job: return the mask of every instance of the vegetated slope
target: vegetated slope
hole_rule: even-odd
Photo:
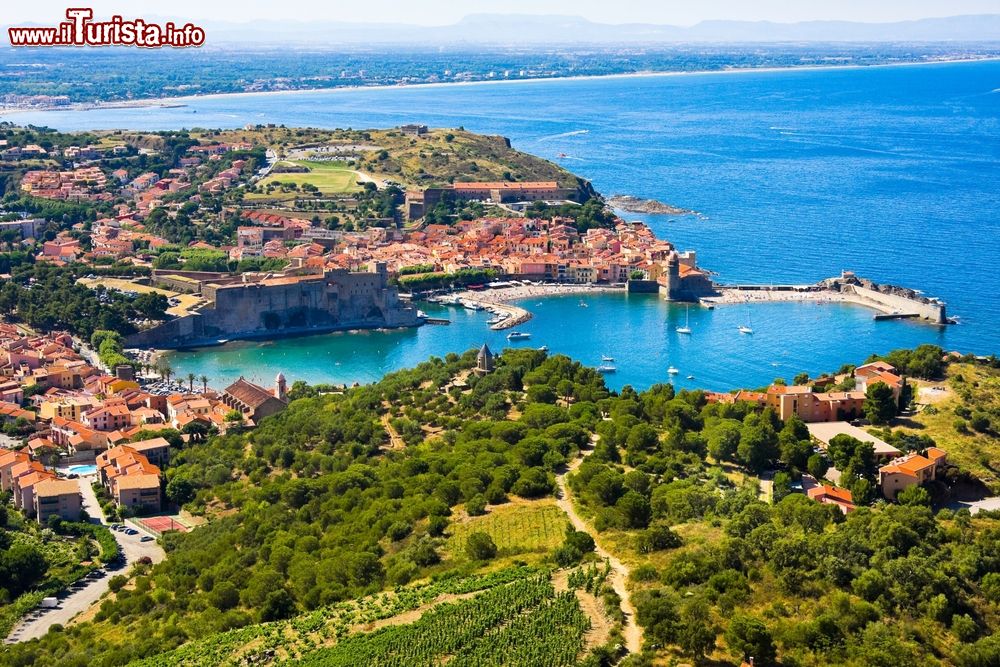
[[[919,383],[915,400],[921,407],[902,428],[902,432],[929,437],[948,452],[951,460],[971,472],[990,488],[992,494],[1000,494],[1000,368],[980,363],[953,363],[948,366],[946,377],[940,381]]]
[[[594,194],[590,184],[553,162],[512,148],[508,139],[500,136],[476,134],[462,129],[433,129],[421,136],[405,134],[399,129],[371,130],[323,130],[311,128],[263,128],[223,131],[202,131],[191,134],[205,141],[237,142],[246,141],[271,146],[282,156],[292,159],[308,159],[312,157],[344,159],[349,161],[350,166],[378,180],[388,180],[406,187],[431,187],[471,181],[554,181],[563,187],[578,189],[587,196]]]
[[[378,150],[367,155],[366,164],[373,172],[388,178],[425,187],[438,186],[463,181],[554,181],[565,187],[575,188],[584,185],[578,178],[558,165],[538,157],[512,149],[508,139],[500,136],[474,134],[465,130],[435,129],[422,136],[409,136],[393,130],[371,132],[372,139],[388,153],[384,158]]]
[[[326,395],[297,383],[289,409],[249,433],[218,437],[178,452],[169,471],[168,493],[212,518],[207,526],[165,539],[169,557],[103,604],[95,620],[3,651],[0,662],[19,665],[120,665],[189,644],[196,657],[205,637],[236,628],[249,645],[317,664],[461,660],[468,664],[566,664],[584,629],[579,610],[529,575],[515,577],[499,598],[477,596],[426,609],[410,623],[371,628],[367,604],[337,606],[418,580],[473,574],[520,558],[530,565],[573,567],[595,546],[586,533],[571,533],[552,551],[503,552],[482,531],[470,534],[462,551],[448,540],[452,525],[470,512],[492,512],[511,497],[542,498],[554,493],[554,478],[596,434],[596,448],[569,478],[572,494],[605,548],[631,567],[631,595],[650,658],[691,660],[706,656],[728,665],[752,655],[757,664],[850,665],[943,664],[967,667],[996,664],[1000,654],[1000,523],[995,515],[932,511],[926,494],[903,494],[907,504],[862,506],[848,516],[790,491],[788,483],[805,468],[824,474],[801,422],[780,423],[772,412],[746,403],[708,405],[702,392],[676,392],[669,384],[611,394],[595,371],[564,357],[533,350],[508,350],[490,376],[469,375],[474,353],[430,361],[369,386]],[[862,445],[841,470],[860,495],[876,472]],[[760,501],[757,473],[775,468],[775,504]],[[386,410],[407,446],[391,449],[380,418]],[[604,584],[600,589],[604,609],[614,616],[618,596]],[[335,628],[361,623],[328,644],[329,618]],[[487,620],[500,626],[490,642],[479,641]],[[503,606],[524,608],[523,614],[497,617]],[[397,592],[378,604],[384,612],[392,609]],[[283,625],[253,625],[299,617]]]

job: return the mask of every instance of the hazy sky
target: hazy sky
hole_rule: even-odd
[[[139,0],[93,0],[86,2],[35,0],[28,2],[3,0],[4,8],[0,21],[7,24],[23,22],[54,23],[64,16],[66,6],[86,6],[94,8],[98,16],[117,13],[127,17],[165,17],[195,21],[234,20],[336,20],[366,22],[394,22],[433,25],[450,24],[470,13],[510,13],[578,15],[602,23],[640,22],[687,25],[710,19],[768,20],[786,22],[819,19],[830,19],[878,22],[967,14],[1000,13],[1000,0],[793,0],[543,0],[180,0],[146,2]]]

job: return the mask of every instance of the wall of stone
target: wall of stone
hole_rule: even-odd
[[[879,304],[892,311],[898,311],[902,313],[915,313],[923,319],[938,323],[946,323],[946,305],[941,303],[914,299],[899,295],[878,291],[859,285],[847,284],[842,287],[842,292],[855,294],[863,299]]]
[[[384,272],[366,273],[350,273],[346,271],[332,271],[316,279],[267,284],[262,283],[212,288],[206,286],[205,295],[214,298],[214,302],[193,315],[172,320],[152,329],[129,337],[125,345],[137,347],[179,347],[203,344],[221,339],[258,338],[336,329],[416,326],[419,322],[414,309],[401,303],[396,289],[386,284],[387,278]]]

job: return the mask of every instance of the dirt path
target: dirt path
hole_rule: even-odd
[[[391,424],[389,414],[384,414],[381,418],[381,422],[387,433],[389,435],[391,448],[395,450],[400,450],[405,449],[406,445],[402,438]]]
[[[625,622],[623,633],[627,649],[630,653],[637,654],[641,652],[642,642],[642,630],[636,621],[636,611],[631,601],[629,592],[626,585],[630,569],[616,557],[601,546],[596,533],[577,512],[573,503],[571,491],[567,483],[567,476],[578,468],[586,456],[593,451],[592,447],[582,452],[582,456],[571,462],[566,471],[555,478],[559,489],[559,497],[555,503],[567,514],[574,529],[589,533],[595,540],[595,552],[610,563],[612,570],[610,580],[613,588],[621,599],[621,606],[625,616]]]

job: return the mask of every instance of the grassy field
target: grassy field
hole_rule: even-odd
[[[995,493],[1000,493],[1000,370],[980,365],[953,363],[948,368],[948,376],[945,382],[921,383],[917,402],[927,404],[899,430],[930,436],[939,446],[948,452],[949,461],[979,477]],[[969,420],[959,414],[965,408],[974,413],[981,412],[990,417],[991,427],[987,432],[976,432],[970,426],[963,432],[958,431],[955,423],[960,421],[968,425]],[[926,391],[929,386],[946,387],[944,392]]]
[[[458,181],[556,181],[567,187],[578,187],[578,182],[575,176],[555,163],[512,149],[503,137],[480,135],[457,129],[434,129],[420,137],[405,135],[397,129],[375,130],[324,130],[305,128],[263,128],[192,134],[204,141],[247,142],[268,145],[281,154],[294,149],[325,146],[368,146],[376,149],[358,151],[352,156],[358,170],[378,180],[390,180],[408,187],[426,187],[439,186]],[[303,174],[275,174],[263,182],[273,179],[288,182]],[[274,191],[272,199],[282,194],[289,200],[289,193]],[[248,195],[247,200],[262,199],[261,195]],[[357,189],[356,183],[347,192]],[[304,162],[310,166],[318,163]]]
[[[300,188],[307,184],[314,186],[325,196],[356,192],[359,188],[357,173],[342,162],[322,162],[297,160],[295,161],[281,161],[276,166],[295,166],[307,168],[309,172],[293,173],[272,173],[260,182],[259,186],[266,189],[269,184],[280,183],[293,183]],[[276,188],[269,194],[250,193],[245,197],[250,200],[272,200],[293,199],[300,195],[298,191],[283,192],[280,188]]]
[[[449,551],[456,555],[464,553],[466,539],[470,533],[480,531],[489,534],[499,549],[507,553],[544,552],[559,546],[564,541],[568,518],[551,500],[520,502],[491,507],[488,514],[478,517],[472,517],[465,521],[450,526]]]

